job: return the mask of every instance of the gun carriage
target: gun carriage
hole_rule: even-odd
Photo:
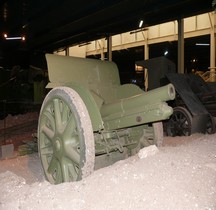
[[[135,154],[142,148],[152,144],[161,145],[163,138],[163,129],[161,121],[169,118],[173,111],[171,107],[167,105],[166,101],[175,99],[175,90],[172,84],[147,92],[145,92],[137,86],[133,84],[120,84],[118,69],[115,63],[106,61],[79,58],[46,54],[50,84],[46,86],[53,89],[47,95],[41,108],[38,126],[39,153],[46,178],[50,182],[54,184],[71,181],[77,181],[87,176],[97,169],[106,166]]]
[[[176,92],[176,98],[172,102],[168,102],[169,105],[173,107],[173,113],[169,120],[164,121],[164,129],[169,136],[188,136],[194,133],[207,133],[211,134],[216,132],[216,82],[205,82],[200,76],[193,74],[183,74],[175,73],[175,64],[166,58],[164,57],[155,58],[136,62],[137,65],[148,69],[148,83],[150,89],[159,87],[163,84],[171,83],[174,85]]]

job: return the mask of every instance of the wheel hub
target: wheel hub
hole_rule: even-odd
[[[61,141],[58,137],[55,141],[55,142],[54,146],[56,151],[59,152],[61,149],[61,142],[60,144]]]

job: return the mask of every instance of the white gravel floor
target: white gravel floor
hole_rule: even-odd
[[[105,168],[97,170],[93,174],[81,181],[72,183],[65,183],[58,185],[50,185],[44,178],[39,159],[37,154],[0,161],[0,210],[50,210],[54,209],[73,210],[124,210],[128,209],[135,210],[155,209],[186,210],[193,209],[212,210],[216,209],[216,134],[212,135],[206,135],[196,134],[189,137],[178,137],[165,139],[165,146],[160,148],[157,154],[140,159],[137,155]]]

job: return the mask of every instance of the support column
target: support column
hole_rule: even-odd
[[[101,60],[105,60],[105,58],[103,50],[101,50]]]
[[[149,59],[149,48],[148,41],[147,36],[148,38],[147,30],[146,33],[145,39],[144,52],[144,58],[145,60]]]
[[[178,19],[178,70],[177,68],[178,73],[184,73],[184,19]]]
[[[216,72],[215,69],[216,69],[215,64],[215,32],[214,28],[215,24],[214,17],[214,12],[212,12],[211,15],[211,24],[210,39],[210,82],[214,82],[216,81],[215,72]]]
[[[66,47],[65,51],[65,55],[68,56],[69,56],[69,47]]]
[[[145,31],[144,32],[144,37],[145,41],[144,46],[144,60],[150,59],[149,58],[149,51],[148,36],[148,30],[147,30]],[[148,69],[145,68],[143,74],[144,79],[144,83],[145,91],[149,90],[148,89]]]
[[[108,60],[111,61],[112,61],[112,36],[108,36],[110,37],[107,37],[107,52]]]
[[[104,51],[105,40],[103,39],[99,40],[98,43],[100,48],[101,56],[101,60],[105,60],[105,56]],[[101,43],[100,44],[100,42],[101,42]]]

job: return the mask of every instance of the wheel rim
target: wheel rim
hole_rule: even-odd
[[[58,184],[64,182],[76,181],[82,179],[82,171],[84,164],[86,160],[85,153],[85,138],[83,134],[83,129],[81,125],[80,118],[77,113],[71,109],[71,105],[68,100],[65,100],[65,98],[55,93],[55,92],[50,94],[49,100],[45,100],[45,101],[40,114],[39,125],[39,153],[41,158],[42,164],[46,177],[48,181],[54,184]]]
[[[163,126],[162,122],[155,122],[154,124],[153,122],[154,137],[154,144],[159,147],[162,146],[163,142],[163,135],[164,137],[163,132]]]
[[[177,107],[175,108],[174,109],[173,114],[168,122],[167,129],[167,134],[170,136],[187,136],[191,135],[192,118],[190,114],[185,108],[181,107]]]
[[[208,134],[212,134],[215,133],[216,126],[215,125],[214,119],[210,114],[209,116],[206,127],[206,131]]]

